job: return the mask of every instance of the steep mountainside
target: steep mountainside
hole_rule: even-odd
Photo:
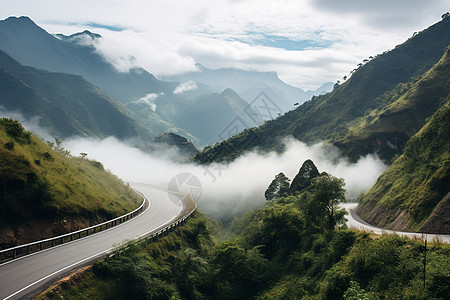
[[[414,136],[407,143],[403,155],[398,158],[389,169],[384,172],[378,179],[376,183],[362,199],[358,209],[359,214],[367,221],[372,224],[394,229],[450,234],[450,96],[446,95],[446,104],[437,111],[426,125]]]
[[[107,62],[96,52],[94,47],[79,41],[94,40],[102,37],[88,32],[67,37],[59,35],[59,38],[50,34],[38,26],[28,17],[11,17],[0,22],[0,48],[22,64],[45,70],[79,75],[117,99],[125,103],[142,97],[149,93],[167,92],[173,90],[174,85],[157,80],[153,75],[140,68],[133,69],[128,72],[118,72],[111,64]]]
[[[159,115],[163,119],[173,124],[174,128],[170,131],[186,137],[193,140],[196,145],[204,146],[223,140],[249,127],[253,127],[257,124],[257,120],[252,116],[256,114],[253,108],[234,91],[230,89],[226,89],[220,93],[208,93],[199,95],[195,93],[187,93],[181,96],[176,94],[168,94],[158,95],[155,100],[133,102],[126,105],[143,118],[152,113]]]
[[[135,194],[121,181],[103,168],[101,163],[78,157],[69,158],[67,151],[58,144],[53,149],[23,128],[17,121],[3,118],[0,121],[0,248],[7,247],[61,234],[86,227],[125,213],[134,209],[143,201]]]
[[[219,94],[215,93],[204,95],[196,98],[186,104],[185,108],[174,119],[174,123],[179,127],[184,128],[194,135],[202,138],[201,145],[206,145],[214,143],[218,141],[226,139],[239,132],[245,129],[256,125],[257,120],[252,117],[255,113],[252,107],[235,92],[231,89],[227,89]]]
[[[429,72],[441,73],[436,76],[427,72],[442,58],[450,41],[450,18],[446,18],[411,38],[403,44],[398,46],[393,50],[377,56],[365,64],[360,66],[348,80],[328,94],[313,98],[294,110],[258,128],[247,131],[220,144],[198,155],[196,160],[203,163],[219,160],[232,160],[245,151],[257,148],[264,150],[283,150],[279,139],[286,136],[292,136],[305,142],[312,143],[322,140],[328,141],[336,145],[353,160],[368,153],[376,153],[389,162],[395,155],[401,154],[406,141],[424,125],[425,119],[432,115],[447,92],[449,87],[437,77],[448,76],[445,68]],[[439,81],[429,97],[427,86],[433,87],[436,77]],[[393,112],[399,115],[398,120]]]
[[[129,138],[139,136],[145,138],[155,135],[142,127],[138,122],[138,117],[122,104],[109,96],[79,76],[60,73],[53,73],[22,66],[5,53],[0,50],[0,103],[7,111],[20,111],[26,118],[39,117],[40,125],[50,130],[52,134],[62,137],[66,137],[74,135],[103,137],[111,135],[121,138]]]

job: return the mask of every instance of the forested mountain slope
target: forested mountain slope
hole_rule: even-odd
[[[424,125],[425,119],[432,115],[439,106],[440,100],[448,90],[446,86],[443,91],[433,90],[431,97],[417,97],[411,100],[413,104],[401,105],[409,94],[423,95],[428,92],[425,85],[434,86],[429,78],[419,82],[422,77],[429,76],[428,72],[443,56],[450,41],[450,17],[443,20],[410,38],[409,40],[390,51],[380,55],[359,66],[348,80],[326,95],[314,97],[296,109],[266,123],[260,127],[248,130],[196,156],[197,161],[203,163],[232,160],[244,152],[257,148],[261,150],[283,150],[280,139],[287,136],[292,136],[297,139],[309,143],[320,141],[327,141],[337,146],[352,160],[369,153],[376,153],[388,162],[396,155],[401,154],[406,141]],[[398,120],[391,114],[393,110],[399,115]],[[415,106],[412,116],[409,105]],[[392,126],[393,121],[397,121],[394,126]]]

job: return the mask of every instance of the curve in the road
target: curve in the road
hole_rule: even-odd
[[[389,230],[377,227],[369,224],[361,219],[356,213],[355,209],[358,203],[343,203],[341,206],[347,210],[348,214],[346,217],[348,221],[346,223],[349,228],[354,228],[360,230],[373,232],[377,234],[391,234],[395,233],[401,236],[407,236],[411,238],[416,238],[424,240],[425,238],[429,241],[437,241],[445,243],[450,243],[450,235],[444,235],[429,233],[425,233],[405,232]]]
[[[125,223],[119,225],[93,235],[35,253],[20,258],[0,265],[0,299],[17,299],[28,298],[34,295],[46,286],[82,266],[86,265],[94,260],[103,256],[125,241],[139,238],[156,233],[174,221],[188,214],[192,209],[180,201],[177,205],[170,200],[167,192],[139,186],[134,187],[152,201],[150,207],[138,216]]]

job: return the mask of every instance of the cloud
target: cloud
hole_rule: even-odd
[[[446,0],[433,0],[429,1],[417,0],[398,0],[394,1],[388,0],[369,1],[351,0],[343,0],[339,1],[327,0],[315,0],[310,3],[321,10],[329,12],[333,14],[341,14],[345,16],[357,16],[361,22],[369,25],[375,27],[387,29],[399,28],[401,29],[413,26],[424,26],[428,25],[424,22],[430,14],[438,15],[444,13],[445,5],[449,6]]]
[[[197,85],[194,81],[190,80],[191,81],[186,81],[188,82],[181,83],[174,89],[173,94],[181,94],[188,91],[195,90],[199,87]]]
[[[131,103],[142,103],[147,105],[154,111],[156,111],[156,105],[154,102],[160,95],[164,95],[164,93],[160,92],[162,93],[150,93],[144,96],[137,100],[130,102]]]
[[[379,158],[370,155],[360,159],[357,163],[353,164],[340,157],[339,151],[335,148],[321,144],[317,144],[310,147],[303,143],[292,140],[286,140],[287,150],[282,156],[272,152],[265,155],[254,153],[247,153],[228,165],[215,164],[207,166],[200,166],[192,164],[184,164],[173,162],[161,151],[156,154],[146,154],[135,148],[120,142],[113,137],[101,140],[93,139],[73,139],[64,141],[64,147],[75,154],[83,152],[88,153],[88,157],[102,162],[105,167],[126,181],[154,184],[166,187],[171,180],[180,173],[191,173],[201,181],[202,194],[199,200],[199,208],[210,216],[220,218],[240,214],[250,209],[263,206],[265,202],[264,191],[277,173],[284,172],[289,178],[293,179],[306,159],[312,159],[320,171],[325,171],[335,176],[345,178],[348,198],[355,198],[362,192],[367,191],[386,167]]]
[[[185,1],[168,0],[160,2],[140,0],[120,1],[70,1],[61,6],[54,0],[41,0],[38,4],[31,0],[5,2],[0,8],[0,17],[5,18],[15,14],[28,15],[49,32],[69,34],[87,29],[101,34],[104,38],[96,44],[97,50],[120,71],[127,71],[138,64],[156,75],[169,75],[196,70],[195,63],[199,63],[210,69],[236,67],[264,71],[276,71],[287,83],[306,89],[314,89],[327,81],[335,81],[345,75],[364,59],[392,48],[406,40],[413,32],[421,30],[440,20],[440,16],[449,8],[446,0],[429,0],[369,1],[347,0],[340,1],[328,0],[295,0],[277,1],[255,0],[238,1],[218,0],[213,3],[207,0]],[[300,46],[308,43],[314,46],[310,47]],[[268,37],[281,43],[270,42]],[[298,48],[285,45],[299,45]]]

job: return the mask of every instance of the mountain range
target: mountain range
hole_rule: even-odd
[[[280,80],[276,72],[261,72],[244,70],[233,68],[225,68],[214,70],[206,68],[200,64],[196,64],[199,71],[164,77],[165,80],[181,82],[193,81],[207,86],[217,91],[221,91],[227,88],[231,88],[241,95],[243,99],[250,103],[263,91],[280,109],[282,113],[294,109],[294,104],[300,104],[308,100],[313,96],[323,94],[332,90],[334,84],[330,82],[325,83],[317,89],[313,91],[305,91],[287,84]]]
[[[223,140],[223,131],[236,119],[242,121],[233,133],[238,133],[244,129],[258,125],[260,121],[249,118],[251,103],[247,102],[238,94],[227,89],[235,87],[244,93],[248,99],[253,100],[255,93],[265,92],[279,108],[279,114],[293,108],[294,102],[302,102],[315,92],[306,92],[288,85],[278,79],[276,73],[266,73],[237,70],[205,70],[203,78],[209,78],[209,81],[194,83],[194,88],[186,90],[178,88],[190,80],[183,80],[189,76],[179,76],[179,82],[170,82],[160,80],[142,68],[137,67],[121,73],[96,50],[95,45],[103,39],[101,35],[86,31],[67,36],[61,34],[51,35],[27,17],[11,17],[0,22],[0,49],[21,64],[50,72],[79,75],[102,91],[126,106],[135,113],[133,118],[149,132],[152,137],[165,132],[171,132],[185,136],[198,145],[203,146]],[[102,136],[111,134],[109,131],[93,135]],[[237,78],[233,81],[224,81],[229,76]],[[317,94],[327,89],[328,83]],[[74,134],[86,135],[85,131]],[[217,119],[223,121],[217,122],[210,122]],[[143,140],[149,139],[145,134]],[[223,81],[220,85],[214,84]],[[73,90],[80,91],[78,87]],[[242,82],[238,87],[237,82]]]
[[[44,71],[21,65],[4,52],[0,50],[0,106],[9,111],[19,111],[28,119],[38,116],[40,125],[51,132],[49,133],[63,138],[75,135],[105,137],[111,135],[121,139],[129,137],[137,137],[148,138],[156,134],[145,128],[137,122],[138,117],[121,103],[100,90],[79,76],[67,74]]]

